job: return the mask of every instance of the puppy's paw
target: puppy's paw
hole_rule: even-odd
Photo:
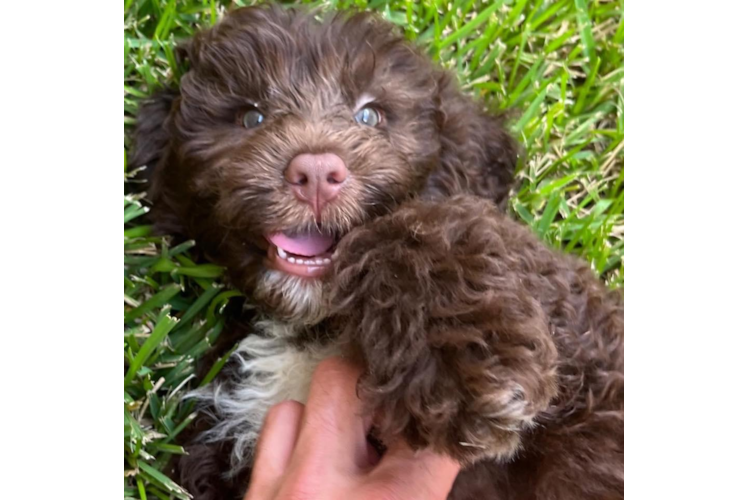
[[[534,416],[546,407],[555,393],[554,365],[557,353],[549,335],[547,320],[538,302],[523,288],[523,260],[532,256],[515,254],[514,246],[505,244],[515,228],[488,203],[473,197],[455,197],[441,203],[413,201],[394,213],[353,231],[340,242],[330,282],[333,317],[345,348],[367,368],[359,384],[360,396],[379,417],[378,427],[383,439],[402,434],[414,448],[429,447],[467,464],[486,457],[508,457],[518,448],[521,431],[532,426]]]

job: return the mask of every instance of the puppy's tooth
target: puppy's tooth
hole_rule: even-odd
[[[323,260],[323,264],[327,265],[331,263],[331,259],[329,258],[324,258]]]
[[[314,260],[316,265],[320,265],[324,264],[324,260],[319,258]]]
[[[313,265],[316,263],[312,260],[306,260],[303,262],[307,265]]]
[[[282,248],[278,247],[277,248],[277,252],[278,254],[281,258],[286,259],[288,255],[287,254]]]
[[[291,263],[296,263],[296,259],[293,257],[289,257],[287,260]]]

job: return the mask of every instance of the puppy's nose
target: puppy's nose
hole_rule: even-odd
[[[348,177],[348,170],[343,160],[337,155],[330,153],[322,154],[301,154],[293,158],[289,163],[284,173],[285,180],[289,183],[294,194],[299,200],[308,204],[313,208],[316,218],[319,220],[322,209],[337,197],[342,186]]]

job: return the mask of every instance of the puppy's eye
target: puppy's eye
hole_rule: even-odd
[[[376,109],[369,107],[365,107],[357,112],[355,116],[355,120],[360,124],[369,126],[374,127],[378,125],[381,121],[381,117],[379,113]]]
[[[264,115],[257,110],[253,109],[248,111],[243,115],[241,120],[242,124],[245,128],[250,129],[254,128],[258,126],[262,123],[264,119]]]

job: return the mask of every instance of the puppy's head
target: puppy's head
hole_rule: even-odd
[[[139,114],[133,163],[153,166],[150,195],[154,205],[154,216],[164,230],[194,237],[210,256],[228,267],[232,280],[266,310],[287,322],[315,323],[325,316],[322,278],[334,254],[336,242],[355,227],[415,196],[440,197],[466,191],[502,202],[508,193],[516,159],[515,145],[503,130],[500,119],[481,113],[472,101],[461,94],[449,74],[433,66],[429,59],[398,35],[391,25],[367,14],[339,15],[320,20],[307,13],[266,7],[237,9],[215,27],[197,35],[181,49],[190,65],[177,90],[163,92],[144,103]]]

